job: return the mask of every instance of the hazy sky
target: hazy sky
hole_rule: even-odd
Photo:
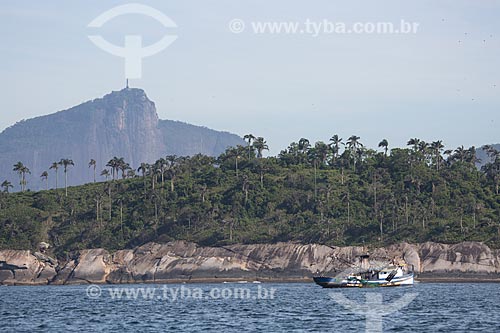
[[[0,28],[3,36],[0,51],[1,130],[20,120],[55,112],[124,87],[124,60],[98,49],[86,36],[99,33],[112,43],[123,46],[125,34],[141,34],[145,45],[153,44],[167,33],[177,35],[178,39],[164,51],[143,60],[143,78],[131,81],[131,86],[143,88],[156,105],[160,118],[178,120],[244,135],[250,133],[266,138],[273,154],[302,137],[327,141],[335,133],[345,138],[356,133],[365,145],[374,147],[385,137],[392,146],[403,146],[410,137],[418,137],[427,141],[441,139],[450,147],[500,143],[500,19],[500,1],[284,1],[255,0],[249,1],[180,1],[136,1],[156,8],[172,19],[179,27],[169,30],[151,18],[141,15],[126,15],[113,19],[100,28],[87,28],[88,23],[104,11],[129,1],[33,1],[3,0],[0,5]],[[392,22],[399,25],[401,20],[420,23],[416,34],[324,34],[314,37],[309,34],[254,34],[250,22],[289,21],[303,22],[308,19],[317,22]],[[236,17],[246,23],[244,32],[235,35],[227,25]]]

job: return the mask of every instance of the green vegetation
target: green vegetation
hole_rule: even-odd
[[[409,140],[408,147],[390,149],[386,139],[379,143],[380,152],[365,147],[355,135],[345,140],[334,134],[329,144],[319,141],[312,146],[305,138],[291,144],[276,157],[262,157],[268,145],[263,138],[246,135],[248,145],[230,148],[217,158],[198,155],[191,157],[166,156],[153,164],[142,163],[135,171],[121,158],[115,157],[107,163],[108,168],[101,172],[109,180],[73,187],[35,192],[7,193],[12,186],[8,181],[2,184],[4,191],[0,193],[0,248],[33,248],[39,241],[46,241],[55,246],[56,254],[61,255],[77,249],[101,247],[112,249],[132,247],[150,241],[189,240],[205,245],[289,241],[313,242],[335,245],[367,244],[378,245],[403,241],[414,242],[432,241],[450,243],[467,240],[482,241],[494,247],[500,247],[500,154],[491,146],[482,147],[492,160],[478,171],[475,147],[445,150],[441,140],[428,144],[416,138]],[[50,167],[57,175],[58,167],[63,166],[66,181],[72,161],[63,159]],[[24,190],[24,174],[30,170],[20,162],[14,166]],[[95,169],[96,161],[91,159],[89,166]],[[46,180],[49,174],[45,173],[41,176]]]

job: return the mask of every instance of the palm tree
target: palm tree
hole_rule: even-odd
[[[282,150],[278,155],[279,159],[283,161],[286,161],[286,164],[297,164],[299,161],[299,147],[298,143],[294,142],[292,142],[287,148],[287,149]]]
[[[13,188],[13,186],[10,181],[6,180],[5,181],[4,180],[0,186],[3,188],[3,192],[8,193],[9,193],[9,188]]]
[[[143,177],[145,177],[145,176],[148,171],[150,167],[149,164],[145,163],[141,163],[140,167],[136,170],[139,172],[141,172]]]
[[[14,165],[13,171],[17,172],[20,178],[20,181],[21,191],[24,191],[22,176],[22,169],[24,168],[24,164],[20,161]]]
[[[481,162],[481,159],[477,158],[477,154],[475,146],[473,146],[468,149],[467,150],[466,158],[466,162],[475,168],[476,164]]]
[[[96,161],[93,159],[91,159],[88,165],[90,167],[88,168],[93,167],[93,181],[95,184],[96,180]]]
[[[314,196],[316,199],[317,193],[317,168],[320,161],[320,158],[317,151],[316,146],[315,148],[311,148],[308,152],[308,158],[310,162],[311,162],[313,166],[314,178]]]
[[[106,164],[106,166],[111,168],[112,177],[113,181],[115,179],[115,175],[117,175],[119,169],[121,164],[124,163],[125,163],[123,158],[119,158],[115,156]]]
[[[355,135],[353,135],[348,139],[346,144],[350,152],[350,154],[353,158],[354,159],[354,163],[353,167],[355,170],[356,164],[356,155],[361,161],[362,152],[361,148],[363,148],[363,143],[362,145],[359,141],[360,137]]]
[[[429,151],[429,145],[428,143],[424,141],[420,141],[418,145],[418,149],[419,153],[420,153],[426,158],[427,158]]]
[[[378,145],[378,147],[383,147],[384,151],[384,155],[387,156],[388,146],[388,141],[385,139],[383,139]]]
[[[309,140],[305,138],[301,138],[298,143],[297,148],[300,153],[299,159],[299,163],[303,163],[303,162],[307,161],[307,155],[311,146]]]
[[[425,142],[417,138],[412,138],[407,142],[407,146],[412,146],[413,153],[410,157],[409,162],[410,162],[410,166],[413,166],[413,163],[420,161],[422,161],[422,158],[426,159],[427,155],[428,149],[428,144]]]
[[[314,147],[320,163],[320,165],[324,165],[328,158],[330,151],[329,146],[323,142],[321,141],[319,141],[315,143],[315,147]]]
[[[350,151],[351,150],[353,152],[358,149],[364,146],[359,141],[360,137],[355,135],[353,135],[348,139],[346,144]]]
[[[25,176],[27,175],[25,174],[31,174],[31,172],[29,168],[25,166],[22,171],[23,172],[23,176],[24,190],[26,190],[27,181]]]
[[[55,185],[56,191],[58,188],[58,173],[59,163],[57,162],[53,162],[49,169],[54,169],[56,177],[55,178]]]
[[[309,140],[305,138],[301,138],[298,143],[298,149],[302,154],[306,154],[311,145]]]
[[[108,169],[104,169],[104,171],[103,169],[100,175],[103,176],[105,176],[106,181],[107,181],[110,175],[110,173]]]
[[[168,162],[163,158],[161,158],[155,162],[154,167],[155,171],[160,175],[161,179],[161,185],[163,191],[164,180],[165,174],[167,172],[168,168]]]
[[[240,154],[238,147],[232,147],[227,150],[227,156],[235,159],[235,173],[237,178],[239,175],[238,170],[239,172],[238,166],[238,162],[241,157]]]
[[[19,160],[14,166],[13,171],[17,172],[19,174],[20,178],[21,191],[24,192],[26,187],[26,174],[31,174],[30,170],[21,162]]]
[[[73,160],[69,159],[61,159],[59,163],[59,164],[63,166],[64,170],[65,180],[65,195],[67,198],[67,175],[68,167],[70,166],[74,166],[74,164]]]
[[[330,138],[331,144],[330,142],[330,146],[333,152],[333,156],[334,160],[339,157],[340,144],[345,144],[341,141],[344,140],[341,138],[336,134]]]
[[[257,156],[258,158],[262,158],[262,154],[263,150],[269,150],[268,146],[266,142],[263,137],[257,137],[254,142],[253,145],[254,147],[257,151]]]
[[[48,173],[47,171],[43,171],[40,177],[43,178],[41,179],[46,181],[46,190],[48,190]]]
[[[118,167],[122,173],[122,178],[125,179],[127,174],[127,172],[130,168],[131,170],[129,163],[124,162],[122,158]]]
[[[407,143],[408,146],[412,145],[413,147],[414,152],[417,152],[418,150],[419,145],[420,143],[420,139],[416,138],[411,138]]]
[[[173,155],[168,155],[167,157],[166,155],[166,160],[168,163],[168,174],[170,177],[171,188],[171,192],[174,192],[174,181],[177,171],[177,163],[181,158],[178,159],[177,156]]]
[[[107,168],[108,166],[111,170],[112,178],[114,181],[115,177],[115,171],[117,166],[116,161],[117,157],[113,157],[113,159],[109,160],[106,165]]]
[[[447,156],[446,162],[448,163],[448,164],[452,162],[452,157],[453,151],[452,149],[448,149],[444,151],[443,154]]]
[[[464,147],[463,145],[455,149],[453,156],[452,157],[452,158],[461,162],[465,162],[467,157],[467,151]]]
[[[150,165],[146,163],[141,163],[140,167],[137,170],[137,171],[142,173],[142,175],[144,183],[144,187],[146,188],[146,177],[145,177],[148,172],[150,168]]]
[[[439,171],[440,167],[440,163],[442,158],[441,155],[441,151],[443,150],[444,146],[442,143],[442,140],[438,140],[433,142],[430,144],[430,147],[433,152],[435,160],[437,170]]]
[[[245,135],[244,136],[244,140],[247,140],[248,144],[248,159],[252,158],[251,157],[251,144],[254,139],[255,141],[255,136],[251,134],[247,134]]]

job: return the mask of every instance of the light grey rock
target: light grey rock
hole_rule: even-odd
[[[272,279],[277,280],[309,280],[314,275],[320,273],[327,275],[335,274],[349,267],[349,262],[356,262],[361,254],[366,253],[366,249],[359,247],[332,247],[314,244],[279,243],[273,244],[234,245],[223,247],[201,247],[193,243],[182,241],[175,241],[164,244],[148,243],[134,249],[117,251],[112,254],[103,249],[82,250],[69,261],[55,265],[44,255],[32,254],[28,251],[10,250],[0,251],[0,260],[13,267],[25,267],[26,269],[4,270],[0,272],[0,284],[38,284],[119,283],[153,282],[160,283],[172,281],[209,280],[222,281],[231,279],[258,280]],[[401,243],[382,248],[372,249],[370,253],[372,259],[386,262],[392,259],[403,259],[423,277],[500,279],[500,251],[491,249],[482,243],[468,242],[452,245],[428,242],[421,244]]]
[[[69,282],[94,283],[102,283],[106,282],[106,278],[111,271],[112,266],[111,257],[108,251],[100,249],[81,250],[77,264],[67,281]]]

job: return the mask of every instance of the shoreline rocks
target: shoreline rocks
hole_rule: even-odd
[[[332,247],[316,244],[279,243],[275,244],[239,244],[222,247],[201,247],[193,243],[182,241],[176,241],[163,244],[148,243],[136,248],[121,250],[111,253],[104,249],[90,249],[79,251],[72,259],[63,263],[38,252],[32,253],[28,250],[0,250],[0,285],[86,284],[91,283],[157,283],[180,282],[216,282],[242,280],[253,281],[310,281],[314,274],[334,275],[348,267],[348,263],[356,260],[365,250],[361,247],[350,246],[342,247]],[[403,258],[423,280],[446,281],[494,281],[500,279],[500,250],[491,249],[482,243],[476,242],[465,242],[451,245],[428,242],[420,244],[402,243],[372,250],[370,254],[372,259],[386,261],[396,257]]]

